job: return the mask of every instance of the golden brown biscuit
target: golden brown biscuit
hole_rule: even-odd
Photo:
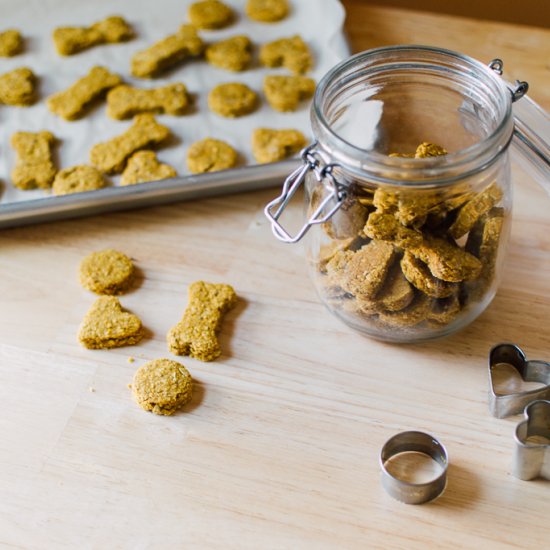
[[[283,112],[295,111],[301,101],[312,97],[315,90],[315,81],[310,78],[298,75],[289,76],[277,75],[269,75],[264,78],[263,85],[263,89],[267,99],[272,108],[278,111]]]
[[[100,143],[93,146],[90,152],[90,160],[92,164],[105,173],[118,173],[122,172],[126,164],[127,159],[136,151],[160,144],[170,136],[170,130],[166,127],[158,123],[153,115],[146,113],[135,116],[133,124],[126,132],[117,136],[106,142]]]
[[[89,349],[107,349],[129,345],[134,345],[140,342],[143,337],[142,323],[136,315],[124,311],[118,299],[113,296],[102,296],[97,299],[85,316],[78,332],[78,338],[81,344]]]
[[[407,280],[416,288],[431,297],[438,298],[446,298],[458,292],[458,284],[445,281],[438,279],[432,275],[427,265],[415,257],[412,253],[405,251],[400,263],[402,271]]]
[[[114,295],[124,293],[132,283],[135,272],[134,266],[130,258],[121,252],[111,249],[108,249],[91,253],[82,260],[79,269],[79,277],[81,285],[85,288],[98,294]]]
[[[170,359],[157,359],[149,362],[140,367],[136,372],[131,386],[135,400],[141,408],[159,415],[172,415],[192,399],[193,384],[191,375],[183,365]]]
[[[252,138],[252,150],[254,157],[258,163],[266,163],[279,161],[291,156],[298,152],[305,146],[306,142],[305,136],[299,131],[294,129],[282,129],[258,128],[253,131]]]
[[[381,322],[385,324],[399,328],[405,328],[414,326],[419,324],[426,320],[431,311],[433,299],[429,298],[425,294],[419,293],[410,304],[409,306],[399,311],[391,312],[382,312],[379,316]]]
[[[325,274],[327,265],[335,256],[341,252],[349,250],[356,250],[362,241],[363,240],[356,236],[344,239],[333,240],[326,244],[321,245],[318,254],[318,261],[317,265],[319,272]]]
[[[215,284],[198,281],[190,285],[188,292],[189,300],[182,320],[169,331],[167,338],[169,350],[176,355],[188,355],[202,361],[211,361],[215,359],[222,353],[215,333],[219,330],[223,314],[235,305],[237,301],[236,293],[230,285],[224,284]]]
[[[129,159],[126,167],[121,175],[120,185],[123,186],[152,181],[157,181],[175,177],[177,174],[176,170],[168,164],[160,163],[157,159],[155,152],[151,151],[140,151],[133,154]]]
[[[243,35],[239,35],[215,43],[208,46],[205,51],[206,60],[213,66],[227,70],[237,72],[242,71],[249,66],[252,58],[251,52],[252,48],[252,44],[249,38]]]
[[[13,183],[17,188],[24,190],[39,188],[46,189],[50,188],[55,176],[56,171],[52,158],[52,148],[55,142],[55,138],[52,133],[45,131],[35,133],[27,132],[18,132],[12,135],[11,140],[11,144],[17,155],[16,163],[11,175]]]
[[[310,70],[313,62],[311,53],[309,48],[300,36],[296,35],[288,38],[283,38],[263,45],[260,50],[260,62],[267,67],[276,67],[283,66],[295,74],[303,74]]]
[[[360,235],[370,212],[365,207],[352,196],[348,196],[341,204],[340,208],[336,212],[329,221],[322,224],[323,229],[328,236],[334,239],[346,239],[359,236]],[[326,189],[322,188],[317,188],[313,193],[311,204],[308,215],[312,216],[325,197]]]
[[[388,241],[400,248],[407,248],[421,245],[423,241],[422,233],[414,229],[406,227],[399,222],[394,215],[376,211],[370,214],[364,227],[364,233],[370,238],[384,241]]]
[[[33,104],[36,99],[36,77],[30,68],[22,67],[1,75],[0,76],[0,103],[13,106],[28,106]]]
[[[456,319],[462,308],[457,294],[454,294],[446,298],[435,300],[433,302],[431,311],[428,313],[427,317],[428,321],[432,322],[436,326],[447,325]]]
[[[16,55],[20,53],[23,49],[23,39],[20,32],[14,29],[9,29],[0,33],[0,57],[11,57]]]
[[[107,91],[115,86],[119,85],[122,81],[121,77],[100,66],[94,66],[87,75],[79,79],[67,89],[52,95],[47,100],[48,109],[53,113],[67,120],[74,120],[82,116],[91,102],[103,96]]]
[[[430,157],[443,156],[447,154],[447,150],[440,146],[439,145],[427,142],[422,142],[417,148],[415,152],[415,158],[425,158]]]
[[[261,22],[270,23],[279,21],[285,18],[289,12],[289,7],[288,0],[248,0],[245,8],[247,16],[252,20]]]
[[[182,25],[178,32],[159,41],[148,48],[138,52],[132,57],[131,64],[131,74],[136,77],[143,78],[152,78],[162,71],[190,57],[197,56],[202,53],[204,46],[202,39],[198,35],[196,29],[190,25]]]
[[[238,156],[236,151],[230,145],[223,141],[210,138],[193,143],[188,150],[187,155],[187,165],[189,170],[193,173],[201,173],[218,171],[228,169],[233,167],[237,164]]]
[[[78,165],[73,167],[64,169],[57,173],[52,186],[52,190],[55,195],[62,195],[90,191],[102,188],[106,186],[106,182],[101,172],[92,166],[84,165]]]
[[[208,105],[210,110],[221,116],[229,118],[234,118],[246,115],[254,111],[257,106],[258,101],[258,97],[256,93],[243,83],[234,82],[228,83],[220,84],[213,88],[208,95]]]
[[[231,8],[219,0],[201,0],[190,5],[188,11],[188,18],[192,25],[200,29],[217,29],[225,27],[231,23],[233,19],[233,12]]]

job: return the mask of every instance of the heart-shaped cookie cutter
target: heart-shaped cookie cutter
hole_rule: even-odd
[[[489,355],[489,406],[491,414],[499,419],[522,412],[528,404],[535,400],[545,400],[550,399],[550,363],[538,360],[528,360],[520,347],[509,343],[502,343],[492,348]],[[513,366],[525,382],[542,382],[543,387],[531,390],[501,394],[496,394],[493,379],[494,370],[496,366],[503,363]]]
[[[536,400],[527,405],[524,412],[526,420],[518,424],[515,434],[516,446],[513,473],[515,477],[524,480],[530,480],[538,477],[550,479],[550,400]],[[528,441],[534,437],[546,438],[544,443]]]

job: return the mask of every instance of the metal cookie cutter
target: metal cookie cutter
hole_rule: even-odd
[[[527,360],[523,351],[515,344],[503,343],[492,348],[489,355],[489,407],[492,415],[499,418],[521,413],[530,402],[539,399],[550,399],[550,363],[538,360]],[[493,372],[495,367],[503,362],[515,368],[525,382],[540,382],[546,386],[532,390],[502,394],[496,394],[493,379]]]
[[[538,400],[530,403],[525,409],[525,415],[526,419],[517,426],[515,435],[516,447],[513,474],[521,480],[530,480],[539,477],[550,479],[550,400]],[[544,444],[527,440],[536,436],[545,439]]]
[[[380,454],[380,463],[382,470],[382,484],[386,491],[394,498],[408,504],[420,504],[433,500],[442,493],[446,485],[446,479],[448,460],[446,449],[438,440],[426,433],[417,431],[408,431],[396,434],[385,443]],[[407,452],[421,453],[430,457],[441,466],[441,471],[427,481],[418,483],[405,480],[391,473],[387,467],[389,460],[399,454]]]

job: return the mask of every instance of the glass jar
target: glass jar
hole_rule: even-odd
[[[537,167],[543,180],[548,180],[548,142],[525,126],[522,134],[515,123],[511,105],[527,91],[527,82],[510,86],[501,79],[502,61],[494,60],[489,67],[467,56],[445,50],[418,46],[400,46],[371,50],[355,55],[332,69],[317,86],[311,114],[313,133],[316,141],[302,152],[303,164],[286,180],[282,194],[265,208],[277,239],[295,243],[309,230],[307,248],[311,275],[321,301],[345,323],[373,337],[389,341],[410,342],[445,336],[469,324],[488,306],[496,292],[509,235],[512,198],[509,146],[515,133],[521,133],[523,150],[532,157],[538,147]],[[303,182],[308,222],[292,237],[279,221],[281,213]],[[543,111],[540,124],[549,124]]]

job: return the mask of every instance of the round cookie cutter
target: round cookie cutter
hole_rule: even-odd
[[[389,439],[382,448],[380,455],[380,464],[382,471],[382,484],[385,489],[393,498],[408,504],[421,504],[432,500],[439,496],[445,488],[448,462],[448,456],[445,447],[434,437],[423,432],[415,431],[405,431],[397,434]],[[441,467],[439,471],[425,481],[417,482],[410,481],[403,476],[398,475],[388,469],[389,461],[403,453],[417,453],[429,457]]]

